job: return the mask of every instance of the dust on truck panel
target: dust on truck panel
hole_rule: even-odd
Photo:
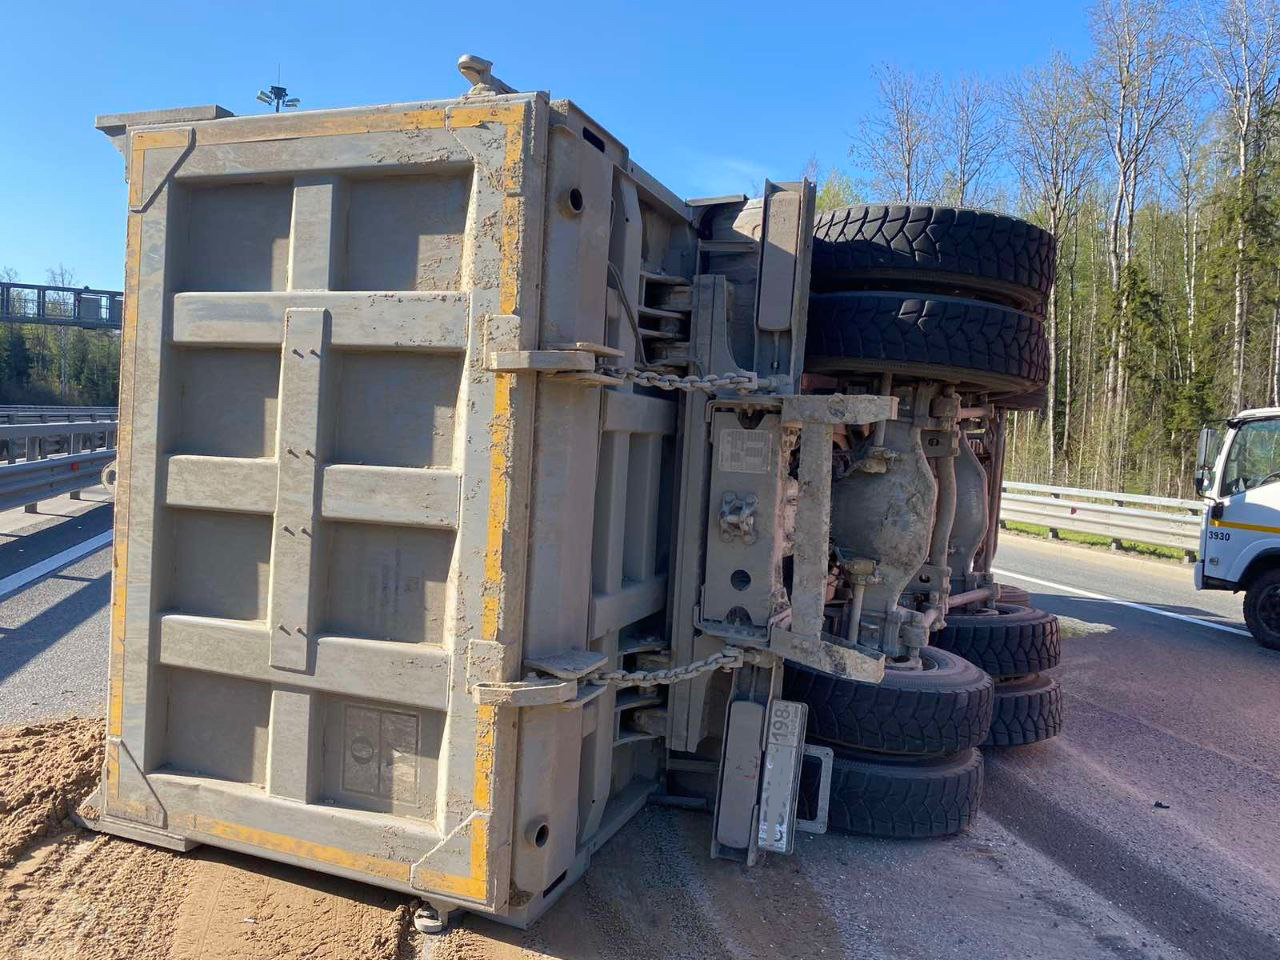
[[[666,601],[666,532],[676,400],[644,394],[595,371],[601,359],[629,364],[636,341],[608,278],[639,290],[646,275],[677,283],[693,274],[689,209],[630,162],[623,147],[569,102],[509,90],[486,73],[461,100],[241,118],[215,107],[100,118],[127,158],[127,263],[106,759],[98,828],[180,850],[203,842],[291,862],[527,923],[584,870],[591,851],[645,801],[660,761],[660,742],[627,724],[643,698],[602,685],[583,697],[572,679],[585,663],[624,666],[639,623],[662,619]],[[523,658],[576,654],[566,682],[521,683]]]

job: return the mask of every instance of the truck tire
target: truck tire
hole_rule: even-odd
[[[816,292],[895,287],[969,296],[1041,315],[1054,279],[1056,259],[1052,235],[1026,221],[990,212],[937,206],[891,205],[856,205],[820,215],[815,223],[811,283]]]
[[[1055,678],[1034,674],[1029,676],[997,683],[995,687],[995,705],[990,733],[983,746],[1021,746],[1046,740],[1060,733],[1063,725],[1062,689]]]
[[[994,687],[990,677],[965,659],[931,646],[920,650],[924,670],[887,669],[882,684],[872,684],[843,678],[795,664],[787,664],[782,696],[809,705],[808,734],[814,739],[834,745],[885,754],[936,756],[966,749],[981,743],[989,731]]]
[[[983,781],[983,759],[979,751],[971,748],[947,756],[928,758],[888,758],[837,752],[834,757],[828,811],[828,829],[873,837],[915,839],[950,836],[966,829],[975,817],[981,800]],[[816,811],[820,766],[811,760],[804,765],[798,807],[799,816],[811,819]]]
[[[1243,604],[1244,619],[1250,632],[1260,646],[1273,650],[1280,650],[1280,567],[1263,572],[1254,578],[1246,589]]]
[[[822,293],[810,297],[806,351],[806,370],[824,373],[852,370],[901,373],[971,384],[983,390],[1022,392],[1035,389],[1047,381],[1049,368],[1048,346],[1041,321],[1032,315],[974,300],[899,292]]]
[[[1029,592],[1023,588],[1006,584],[998,584],[999,591],[998,600],[1001,604],[1026,607],[1030,606],[1031,596]]]
[[[945,627],[931,638],[934,645],[957,654],[995,677],[1021,676],[1051,669],[1060,663],[1061,649],[1059,622],[1056,616],[1037,609],[999,602],[995,606],[996,614],[947,614]]]

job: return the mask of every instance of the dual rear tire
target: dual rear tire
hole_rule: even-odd
[[[1057,680],[1041,672],[1058,666],[1061,652],[1057,617],[1036,609],[998,603],[994,613],[949,616],[947,628],[935,635],[935,645],[920,650],[921,669],[888,668],[881,684],[862,683],[795,664],[787,665],[782,696],[809,705],[808,736],[834,749],[828,821],[833,829],[885,838],[942,837],[965,830],[977,813],[983,785],[983,760],[978,747],[1024,746],[1055,737],[1063,727],[1062,692]],[[810,763],[801,782],[801,816],[810,816],[817,805],[818,778]]]
[[[1041,319],[1053,281],[1055,253],[1051,235],[1024,221],[991,213],[934,206],[860,205],[824,214],[815,225],[805,369],[815,373],[892,373],[951,382],[963,388],[998,394],[1007,403],[1038,397],[1049,377],[1049,350]],[[783,696],[809,704],[809,737],[834,749],[828,820],[834,829],[880,837],[939,837],[961,832],[971,823],[981,800],[983,765],[979,744],[1013,742],[1036,686],[1002,691],[992,677],[1057,658],[1056,620],[1053,628],[1032,629],[1022,645],[997,653],[998,638],[971,630],[967,643],[975,651],[986,645],[986,671],[957,652],[932,645],[921,650],[921,670],[888,669],[881,685],[860,683],[792,664],[787,666]],[[819,779],[810,762],[801,781],[801,816],[810,816],[816,808]]]
[[[921,205],[857,205],[823,214],[815,224],[806,368],[814,372],[863,371],[904,373],[1022,397],[1036,392],[1048,381],[1049,351],[1041,319],[1054,278],[1055,252],[1051,235],[1026,221],[985,211]]]
[[[947,651],[927,646],[921,650],[921,669],[887,669],[882,684],[867,684],[789,663],[782,696],[809,704],[809,736],[834,750],[828,822],[836,830],[886,838],[921,838],[946,836],[965,830],[977,813],[983,785],[982,758],[976,747],[990,731],[994,694],[992,679],[972,664]],[[801,783],[801,811],[816,809],[818,779],[809,764]]]
[[[1038,673],[1022,677],[998,681],[995,686],[994,708],[990,732],[983,745],[998,747],[1024,746],[1044,741],[1058,735],[1063,727],[1063,708],[1061,687],[1055,678]]]
[[[935,756],[975,747],[984,741],[992,718],[994,690],[990,676],[960,656],[932,646],[921,649],[922,669],[909,670],[888,668],[880,685],[841,678],[796,664],[788,664],[783,687],[784,698],[804,702],[809,705],[809,735],[825,743],[877,754]]]
[[[948,615],[946,627],[932,638],[935,644],[963,657],[991,675],[995,682],[992,722],[984,746],[1024,746],[1051,738],[1061,732],[1063,721],[1062,692],[1057,680],[1043,673],[1060,665],[1061,641],[1059,622],[1056,616],[1034,608],[998,602],[992,611]]]
[[[828,827],[840,832],[895,839],[922,839],[948,836],[964,831],[975,818],[982,794],[984,776],[983,759],[979,750],[972,748],[939,757],[873,756],[837,751],[833,764],[828,813]],[[806,764],[801,781],[799,815],[810,819],[816,810],[818,783],[816,764]]]
[[[909,288],[949,296],[966,296],[1041,315],[1054,280],[1056,261],[1053,238],[1048,232],[1023,220],[992,212],[933,205],[871,204],[855,205],[821,214],[815,221],[811,287],[816,292],[880,287],[906,281]]]

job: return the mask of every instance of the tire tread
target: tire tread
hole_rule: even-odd
[[[1063,707],[1061,686],[1055,678],[1039,677],[1040,683],[1029,686],[1025,682],[1011,686],[1016,689],[1002,691],[1003,684],[997,684],[991,729],[984,746],[1023,746],[1043,741],[1058,735],[1063,727]]]
[[[813,262],[814,289],[827,289],[856,280],[868,271],[890,268],[906,272],[925,270],[996,281],[1022,288],[1042,303],[1053,285],[1056,263],[1055,243],[1050,233],[1024,220],[987,211],[929,205],[873,204],[852,206],[823,213],[815,220]]]
[[[1030,389],[1047,382],[1049,366],[1048,344],[1041,321],[1028,314],[977,301],[948,297],[931,297],[905,293],[860,292],[816,295],[810,298],[806,353],[812,359],[848,358],[872,361],[938,365],[1017,379]]]
[[[960,753],[940,767],[913,768],[884,764],[836,754],[833,765],[828,814],[828,828],[840,832],[898,839],[919,839],[949,836],[963,831],[972,823],[980,805],[983,783],[983,759],[979,750],[971,749]],[[801,812],[811,816],[817,784],[817,776],[801,778]]]
[[[1014,676],[1038,673],[1058,666],[1061,656],[1060,625],[1057,617],[1034,608],[1000,604],[1011,611],[1005,616],[948,615],[946,627],[932,638],[935,645],[960,655],[993,676]]]
[[[809,707],[808,734],[817,740],[854,748],[903,755],[942,755],[978,745],[988,734],[994,694],[991,679],[977,670],[961,689],[932,690],[906,689],[845,679],[795,664],[787,664],[783,690],[784,698],[805,702]]]

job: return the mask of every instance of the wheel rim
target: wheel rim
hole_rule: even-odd
[[[1280,584],[1273,584],[1266,587],[1259,598],[1257,606],[1258,620],[1268,633],[1275,635],[1280,635]]]

